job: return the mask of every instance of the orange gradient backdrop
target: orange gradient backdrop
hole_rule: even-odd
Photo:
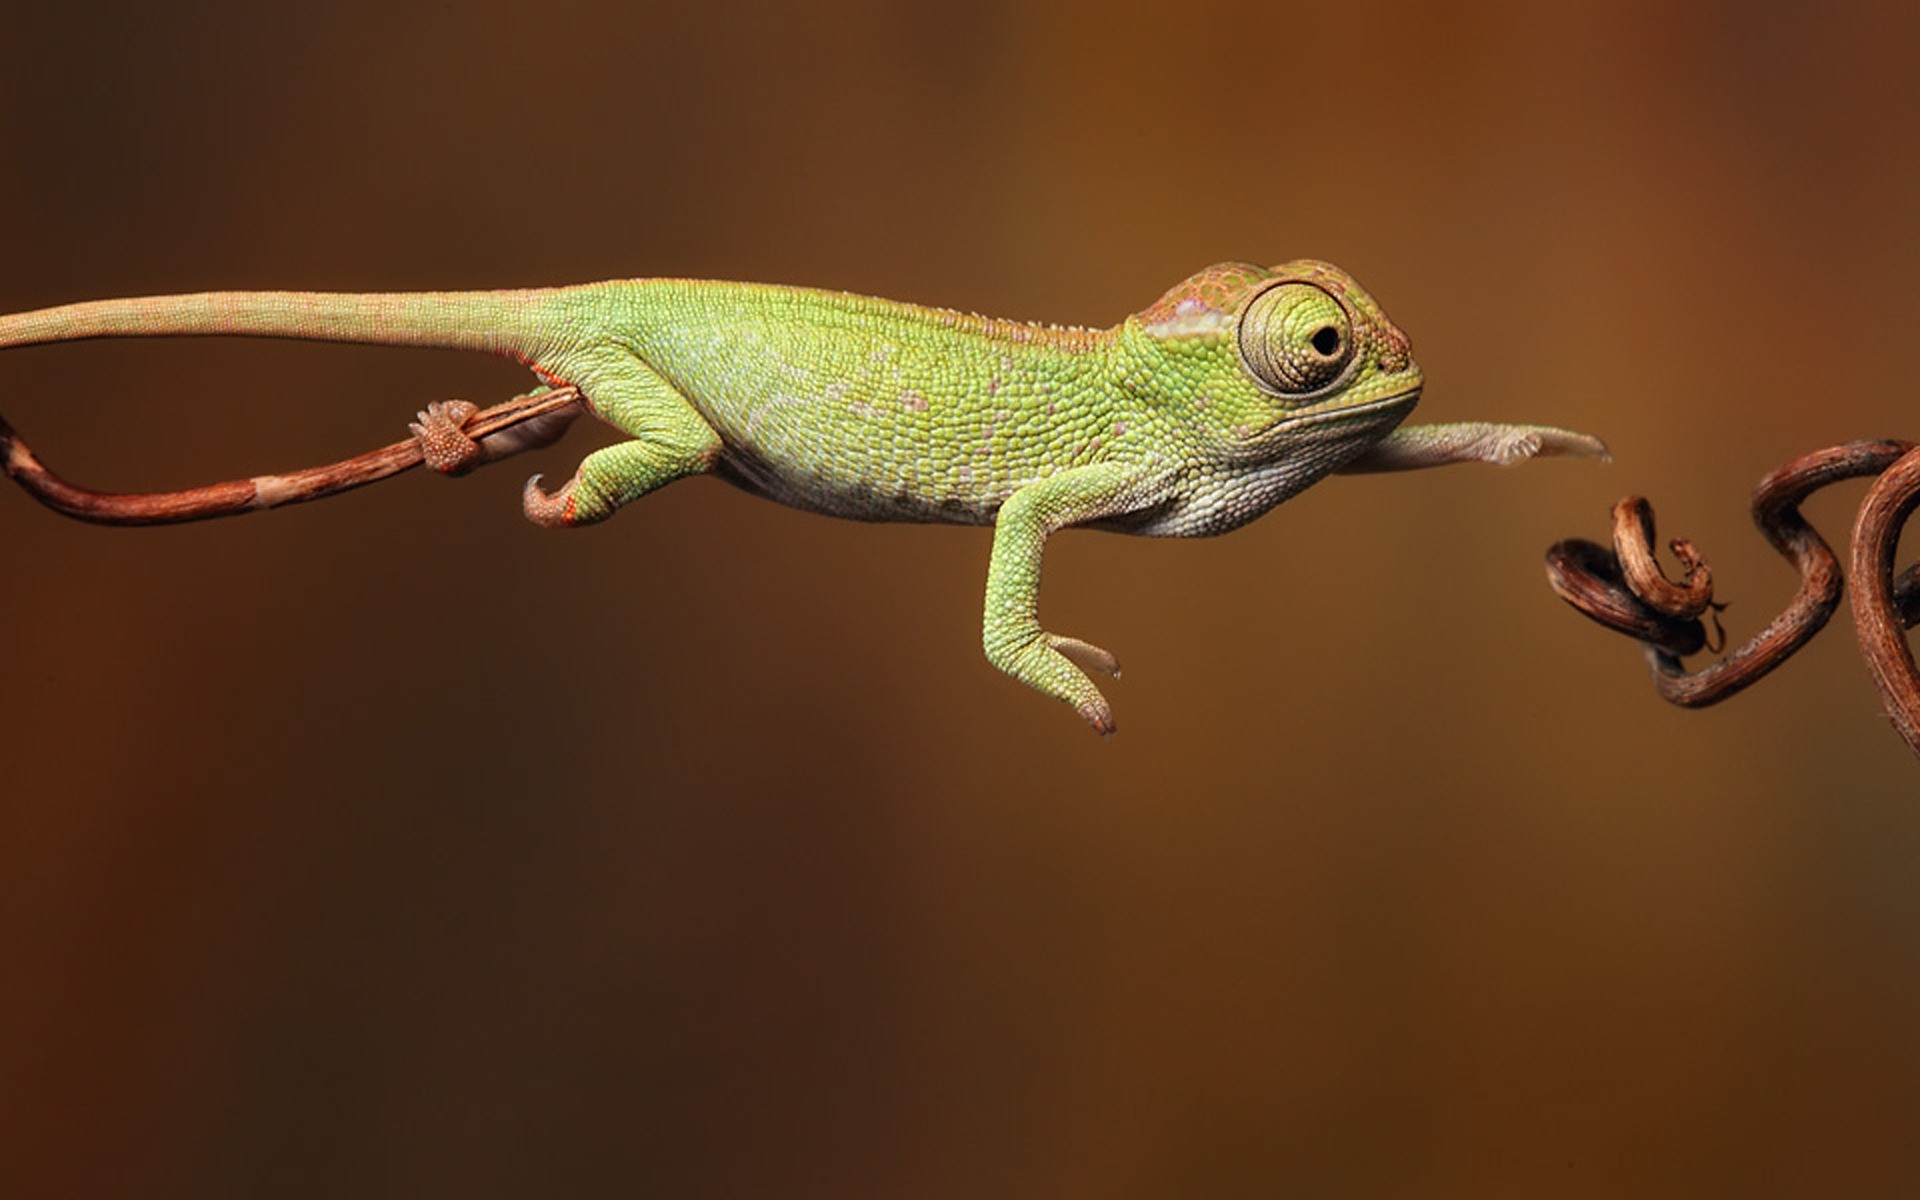
[[[988,668],[977,646],[986,531],[845,524],[768,505],[704,479],[671,488],[588,532],[536,530],[517,513],[525,475],[563,476],[605,430],[459,481],[415,476],[307,508],[173,530],[92,529],[0,493],[0,1190],[15,1196],[581,1195],[899,1197],[1894,1195],[1920,1176],[1920,768],[1885,725],[1843,616],[1798,662],[1722,709],[1686,714],[1655,699],[1634,649],[1566,611],[1543,584],[1540,552],[1560,536],[1600,536],[1612,500],[1639,491],[1709,555],[1737,638],[1785,601],[1792,578],[1749,526],[1743,497],[1780,460],[1855,436],[1919,437],[1920,10],[1907,6],[1467,4],[1418,15],[1388,4],[671,5],[18,6],[0,18],[0,309],[202,287],[458,288],[678,274],[831,286],[1024,318],[1109,324],[1208,261],[1323,256],[1351,270],[1410,334],[1428,380],[1421,417],[1553,422],[1605,435],[1616,460],[1331,480],[1234,536],[1185,544],[1068,533],[1049,554],[1045,619],[1121,654],[1112,742]],[[97,343],[0,353],[0,408],[56,467],[98,487],[163,488],[323,461],[392,440],[428,399],[512,395],[524,372],[460,354],[236,342]],[[1840,541],[1862,489],[1855,484],[1809,507]]]

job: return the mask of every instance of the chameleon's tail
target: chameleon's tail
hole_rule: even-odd
[[[236,335],[478,350],[508,355],[530,363],[542,357],[554,328],[554,301],[568,288],[513,291],[360,294],[256,291],[219,292],[91,301],[0,317],[0,348],[93,338],[197,335]]]

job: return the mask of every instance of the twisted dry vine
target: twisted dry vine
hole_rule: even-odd
[[[1680,584],[1669,582],[1654,559],[1652,507],[1641,497],[1628,497],[1613,507],[1613,550],[1579,538],[1558,542],[1546,552],[1548,582],[1563,599],[1590,618],[1642,641],[1657,690],[1670,702],[1690,708],[1715,704],[1759,680],[1802,647],[1825,625],[1843,595],[1842,573],[1837,557],[1798,510],[1812,492],[1843,479],[1879,474],[1854,527],[1851,568],[1855,584],[1851,604],[1863,654],[1897,730],[1920,756],[1920,677],[1903,630],[1920,622],[1920,564],[1894,578],[1893,560],[1902,526],[1920,502],[1920,450],[1907,441],[1859,441],[1816,451],[1786,463],[1761,481],[1750,500],[1755,522],[1772,545],[1795,565],[1802,582],[1788,607],[1751,639],[1701,670],[1689,672],[1680,660],[1709,644],[1701,616],[1716,610],[1707,565],[1689,541],[1677,538],[1670,547],[1686,571]]]

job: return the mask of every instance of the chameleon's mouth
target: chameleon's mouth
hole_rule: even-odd
[[[1280,422],[1277,427],[1292,429],[1362,418],[1398,408],[1411,408],[1421,394],[1422,386],[1417,386],[1359,405],[1344,406],[1308,413]]]

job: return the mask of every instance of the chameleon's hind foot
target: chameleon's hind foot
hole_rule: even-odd
[[[523,492],[523,510],[529,519],[546,527],[575,527],[603,521],[624,505],[673,480],[709,469],[718,450],[718,438],[702,423],[697,427],[705,432],[704,442],[690,438],[691,446],[635,439],[599,449],[586,457],[568,483],[550,495],[538,486],[539,475],[530,480]]]
[[[421,447],[423,462],[440,474],[461,475],[482,464],[488,458],[481,445],[464,432],[464,427],[479,411],[477,406],[465,400],[435,401],[417,414],[417,420],[408,426]]]
[[[543,475],[536,474],[529,479],[523,488],[522,501],[523,512],[530,521],[545,528],[562,528],[576,523],[572,518],[573,503],[572,498],[573,489],[578,480],[577,476],[550,495],[539,485]]]
[[[430,403],[408,427],[421,447],[423,462],[438,473],[460,476],[478,467],[524,451],[545,446],[557,441],[582,411],[578,403],[533,417],[477,440],[465,431],[480,411],[477,406],[463,399]]]

